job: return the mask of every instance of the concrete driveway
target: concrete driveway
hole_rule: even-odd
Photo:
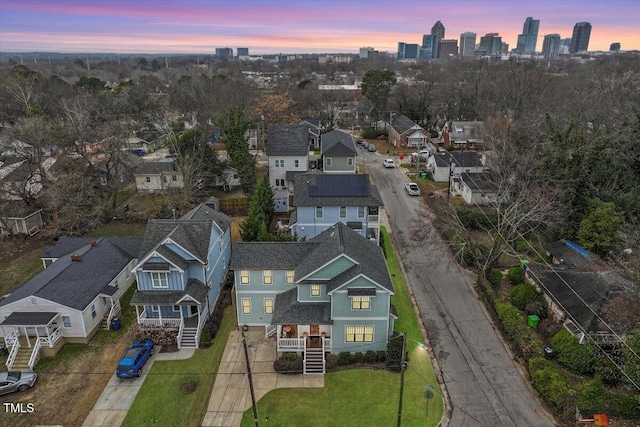
[[[92,410],[84,421],[83,426],[121,426],[124,419],[137,394],[154,362],[157,360],[172,360],[185,359],[191,357],[195,350],[193,349],[187,349],[176,352],[168,353],[160,353],[160,347],[156,346],[154,355],[148,360],[143,368],[141,376],[128,379],[120,379],[114,373]]]

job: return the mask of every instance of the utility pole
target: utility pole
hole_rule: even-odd
[[[244,328],[241,332],[242,334],[242,338],[244,350],[249,382],[252,402],[253,413],[255,426],[259,427],[258,416],[255,395],[253,383],[252,379],[252,375],[248,351],[248,347],[244,333]]]
[[[404,376],[406,361],[406,336],[403,332],[402,336],[403,342],[402,348],[401,365],[401,373],[400,384],[399,399],[398,412],[397,423],[397,427],[401,427],[402,406],[403,398]]]
[[[450,161],[449,174],[448,180],[447,197],[447,201],[449,201],[450,197],[451,184],[452,174],[453,164],[453,160]]]

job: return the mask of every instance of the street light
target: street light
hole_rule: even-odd
[[[411,338],[407,338],[403,332],[401,336],[403,340],[401,360],[401,375],[400,382],[399,401],[398,408],[397,427],[401,427],[402,406],[403,398],[404,378],[404,374],[406,367],[406,340],[408,339],[417,343],[419,347],[420,347],[426,351],[428,348],[425,344]]]

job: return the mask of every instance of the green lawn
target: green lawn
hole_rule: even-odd
[[[260,426],[393,426],[397,423],[400,374],[381,370],[361,369],[334,371],[325,375],[325,389],[279,389],[270,392],[257,403]],[[388,252],[387,265],[393,281],[396,293],[392,300],[399,317],[395,326],[396,331],[406,331],[409,361],[405,376],[402,418],[402,426],[436,426],[440,420],[443,409],[443,404],[428,354],[417,345],[416,341],[423,342],[418,322],[386,229],[381,227],[382,236]],[[241,426],[254,426],[252,409],[248,409],[244,414]],[[425,386],[433,386],[432,398],[427,400],[424,396]]]
[[[198,349],[190,359],[175,361],[156,361],[153,365],[143,384],[122,425],[135,427],[142,426],[199,426],[205,414],[218,369],[227,340],[230,331],[236,328],[235,314],[233,307],[227,307],[221,326],[212,346],[207,349]],[[182,394],[181,389],[182,384],[193,381],[196,385],[195,391],[189,394]]]

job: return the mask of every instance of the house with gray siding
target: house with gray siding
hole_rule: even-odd
[[[285,212],[289,211],[290,183],[286,174],[307,171],[309,166],[309,146],[308,125],[302,124],[298,125],[269,125],[266,146],[266,153],[268,157],[268,166],[269,182],[274,191],[274,205],[276,212]]]
[[[10,353],[6,364],[9,370],[32,369],[40,358],[54,356],[65,343],[88,343],[100,329],[109,329],[113,318],[121,313],[120,298],[127,292],[134,280],[132,269],[136,263],[142,240],[135,238],[62,238],[53,246],[47,246],[42,254],[44,269],[31,279],[0,300],[0,333]]]
[[[298,174],[295,178],[293,201],[294,211],[291,216],[289,225],[290,229],[300,237],[308,239],[316,236],[337,222],[341,222],[362,236],[379,243],[380,216],[383,203],[376,186],[372,184],[367,174],[330,174],[313,172]]]
[[[295,352],[304,356],[304,373],[324,373],[326,353],[357,352],[384,350],[397,317],[391,303],[394,290],[381,248],[339,221],[311,239],[301,242],[242,242],[234,244],[230,268],[234,273],[238,325],[257,326],[264,327],[267,337],[274,337],[277,353]]]
[[[334,130],[321,135],[321,148],[322,170],[326,173],[357,173],[357,168],[356,163],[357,151],[353,135],[341,130]]]
[[[231,218],[206,204],[201,204],[179,219],[155,219],[149,220],[140,252],[139,261],[133,270],[137,279],[137,289],[130,302],[136,309],[137,321],[141,328],[157,329],[162,328],[176,335],[176,342],[179,348],[197,348],[199,341],[200,333],[206,321],[214,308],[227,273],[231,253],[230,236],[230,228]]]
[[[448,182],[452,176],[464,173],[483,173],[486,169],[478,152],[449,152],[432,155],[427,159],[426,169],[431,173],[432,177],[435,182]]]

